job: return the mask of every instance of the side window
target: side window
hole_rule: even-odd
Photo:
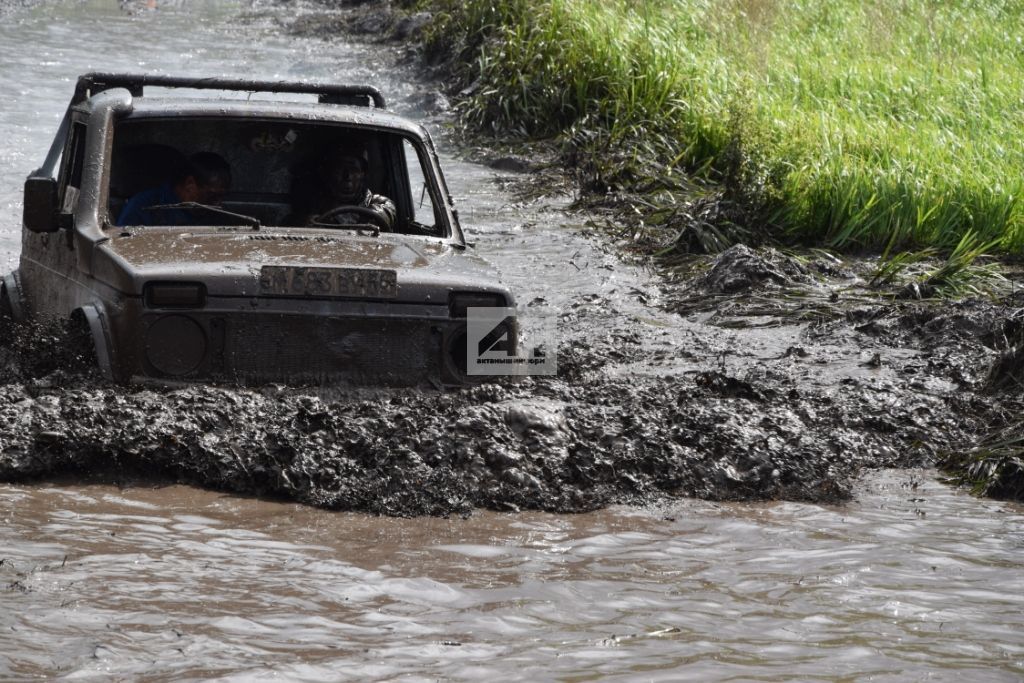
[[[77,122],[72,125],[67,146],[63,155],[59,181],[59,188],[60,212],[65,213],[73,213],[77,205],[80,192],[84,163],[86,134],[87,128],[84,123]]]
[[[436,210],[416,149],[409,140],[404,140],[403,144],[412,202],[412,221],[422,227],[427,232],[436,232]]]

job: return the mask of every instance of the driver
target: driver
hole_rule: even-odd
[[[324,223],[343,225],[364,223],[368,220],[357,211],[345,212],[344,207],[368,209],[380,217],[380,228],[389,232],[393,230],[397,208],[392,200],[382,195],[375,194],[369,190],[367,182],[367,162],[363,156],[342,150],[336,150],[322,160],[318,168],[322,188],[315,200],[313,206],[299,222],[306,225]]]
[[[195,225],[204,220],[203,214],[179,209],[157,209],[153,207],[191,202],[206,205],[218,205],[231,186],[231,170],[229,164],[219,155],[209,152],[201,152],[191,156],[169,182],[134,195],[123,208],[116,222],[117,226],[134,225],[157,225],[161,226],[184,225]]]

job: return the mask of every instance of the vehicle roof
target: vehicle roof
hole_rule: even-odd
[[[350,105],[258,99],[253,100],[206,98],[192,98],[147,96],[133,98],[133,110],[128,118],[201,117],[233,117],[279,119],[367,127],[402,133],[424,140],[428,138],[425,129],[419,124],[395,113],[373,108]]]

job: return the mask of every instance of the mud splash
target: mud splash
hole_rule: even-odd
[[[807,443],[807,432],[819,431],[812,415],[766,404],[779,391],[710,371],[691,378],[667,378],[639,386],[631,379],[595,381],[578,387],[562,382],[483,386],[455,394],[396,392],[318,396],[291,389],[252,390],[210,387],[126,392],[64,375],[0,387],[1,480],[14,481],[72,473],[121,481],[155,476],[224,490],[286,497],[319,506],[398,515],[466,513],[474,508],[584,511],[616,502],[649,503],[672,493],[715,498],[783,498],[821,501],[845,497],[848,477],[857,471],[857,459],[823,457]],[[820,433],[832,455],[860,451],[870,442],[851,430],[836,433]]]
[[[121,482],[154,478],[237,492],[287,498],[322,507],[404,516],[467,513],[476,508],[580,512],[616,503],[647,504],[680,495],[712,499],[781,499],[830,503],[848,498],[852,479],[865,468],[917,466],[936,462],[947,449],[967,448],[992,424],[1008,421],[1020,399],[986,390],[1008,310],[1022,302],[876,302],[875,307],[849,306],[832,296],[838,281],[810,277],[815,268],[764,270],[769,253],[733,249],[691,278],[691,299],[667,304],[692,313],[695,301],[714,301],[713,312],[694,323],[681,316],[653,351],[649,335],[626,322],[599,337],[587,309],[563,316],[570,334],[559,349],[560,377],[481,386],[453,393],[388,390],[218,387],[126,388],[107,385],[55,351],[77,346],[61,342],[59,329],[17,331],[0,350],[8,375],[22,380],[0,385],[0,481],[21,481],[71,474]],[[753,289],[768,287],[785,303],[779,284],[813,288],[835,315],[794,326],[792,310],[756,307]],[[722,348],[707,342],[730,333]]]

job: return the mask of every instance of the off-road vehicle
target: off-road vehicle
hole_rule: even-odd
[[[96,73],[80,77],[65,117],[42,166],[25,183],[22,248],[18,270],[3,277],[0,308],[16,320],[59,317],[87,328],[101,372],[114,381],[334,382],[457,385],[466,381],[465,317],[467,307],[514,306],[513,297],[490,267],[468,251],[431,139],[422,126],[387,111],[383,96],[375,87]],[[389,231],[368,215],[352,224],[293,224],[295,193],[324,151],[351,144],[360,146],[370,191],[391,199],[397,212]],[[192,216],[187,225],[116,225],[124,206],[134,195],[167,182],[180,161],[198,153],[215,153],[229,163],[233,182],[218,205],[178,204],[172,210]]]

